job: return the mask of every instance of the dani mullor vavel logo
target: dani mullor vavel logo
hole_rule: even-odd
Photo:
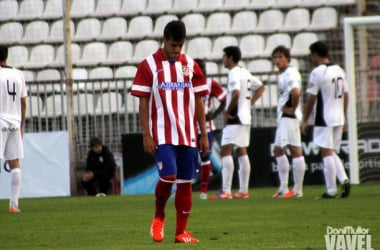
[[[369,229],[360,227],[347,226],[340,228],[335,228],[331,226],[327,226],[326,229],[325,239],[326,249],[329,250],[374,250],[371,245],[371,235]]]

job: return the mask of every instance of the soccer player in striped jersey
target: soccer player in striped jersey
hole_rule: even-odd
[[[19,159],[24,157],[23,148],[23,143],[22,138],[24,130],[25,115],[26,109],[26,101],[27,91],[24,77],[22,72],[12,67],[8,66],[6,62],[8,55],[8,49],[6,46],[0,45],[0,159],[5,159],[10,167],[11,178],[10,183],[10,200],[9,213],[15,213],[20,212],[19,205],[19,200],[21,185],[21,172]]]
[[[213,140],[213,132],[216,128],[213,120],[224,110],[227,93],[225,89],[215,80],[207,77],[207,84],[209,92],[209,95],[203,98],[206,117],[206,127],[208,135],[210,153],[212,148]],[[208,197],[207,193],[208,189],[209,180],[211,171],[211,167],[210,154],[207,155],[201,156],[200,173],[199,172],[200,180],[200,199],[207,199]],[[207,76],[206,67],[205,63],[202,59],[196,58],[195,60],[201,68],[204,75]],[[218,107],[214,110],[211,109],[212,98],[216,98],[219,102]]]
[[[274,198],[283,197],[287,198],[294,197],[303,197],[302,189],[305,170],[305,161],[302,153],[301,142],[300,124],[302,117],[300,106],[301,88],[301,76],[298,70],[294,67],[289,65],[291,57],[289,49],[280,45],[273,50],[272,55],[273,62],[279,70],[278,83],[278,89],[280,95],[277,108],[277,121],[278,125],[276,131],[273,154],[276,158],[280,186],[278,190],[273,196]],[[286,147],[290,151],[292,162],[294,184],[293,189],[289,191],[288,187],[289,171],[289,162],[285,152]]]
[[[335,198],[337,195],[336,177],[342,185],[342,192],[341,197],[344,198],[348,197],[350,193],[350,184],[341,160],[334,150],[339,150],[341,142],[342,132],[347,129],[346,116],[347,118],[348,94],[348,86],[344,70],[338,65],[331,62],[328,56],[328,47],[324,42],[318,41],[309,46],[311,62],[317,66],[311,71],[307,90],[308,98],[305,104],[302,128],[303,133],[307,133],[307,123],[316,102],[315,119],[313,133],[313,143],[317,145],[320,149],[320,154],[323,160],[326,191],[321,197],[324,198]]]
[[[155,213],[151,226],[151,235],[154,241],[161,242],[164,237],[165,205],[171,194],[173,184],[177,183],[177,187],[174,200],[176,211],[176,219],[175,242],[184,243],[196,243],[200,241],[193,237],[186,230],[188,220],[192,205],[192,181],[198,162],[198,154],[208,154],[209,150],[204,109],[202,98],[208,95],[206,79],[198,65],[190,56],[181,53],[186,37],[186,27],[182,21],[177,20],[170,22],[165,26],[163,34],[163,46],[142,61],[138,67],[132,88],[132,95],[139,97],[140,101],[139,110],[144,149],[145,152],[155,157],[159,178],[155,191]],[[197,125],[202,133],[198,141]]]
[[[224,113],[225,126],[223,129],[221,146],[222,168],[222,192],[209,198],[229,199],[234,198],[249,198],[249,193],[248,191],[251,166],[247,152],[247,148],[249,144],[251,127],[251,106],[260,98],[264,91],[264,87],[261,81],[255,77],[246,69],[238,65],[241,58],[241,52],[239,47],[235,46],[228,46],[223,49],[224,53],[222,59],[224,66],[229,69],[227,87],[227,94],[226,107]],[[235,146],[238,159],[239,169],[239,191],[232,196],[231,189],[234,170],[233,152]]]

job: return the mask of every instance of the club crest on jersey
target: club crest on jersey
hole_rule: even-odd
[[[184,75],[184,76],[188,77],[190,74],[190,70],[188,66],[182,66],[182,71]]]

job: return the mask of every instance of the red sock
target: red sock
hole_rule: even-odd
[[[200,180],[201,184],[200,188],[200,192],[207,193],[208,189],[208,185],[210,176],[211,168],[211,164],[209,163],[206,164],[201,166],[200,171]]]
[[[155,193],[155,206],[156,210],[155,211],[155,217],[158,217],[164,219],[165,215],[165,209],[166,203],[169,198],[171,194],[173,183],[174,182],[165,182],[160,179],[157,184],[156,186]]]
[[[176,216],[176,235],[183,234],[186,229],[187,224],[191,209],[192,205],[192,184],[193,183],[190,182],[186,183],[177,183],[177,189],[175,198]]]

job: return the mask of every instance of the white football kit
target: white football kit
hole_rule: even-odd
[[[326,148],[339,149],[342,135],[342,128],[345,119],[344,114],[344,93],[348,91],[348,87],[344,70],[339,65],[333,64],[322,64],[315,68],[311,73],[309,79],[309,86],[307,90],[307,93],[317,96],[317,101],[315,113],[315,121],[313,135],[313,142],[320,147]]]
[[[301,76],[299,72],[295,67],[289,66],[286,70],[279,75],[278,80],[278,88],[280,96],[277,107],[277,118],[278,126],[277,126],[274,144],[282,148],[288,145],[301,146],[301,141],[299,123],[302,119],[302,114],[301,110],[300,105],[296,108],[294,116],[290,116],[282,112],[282,108],[286,106],[290,108],[292,104],[291,97],[291,93],[294,88],[298,88],[301,89]]]
[[[27,97],[27,92],[24,77],[21,71],[11,67],[0,67],[0,142],[0,159],[4,158],[8,160],[18,159],[23,157],[23,149],[20,129],[21,123],[21,98]]]
[[[228,75],[227,92],[226,108],[228,108],[232,98],[233,90],[239,90],[240,94],[236,108],[230,113],[235,118],[227,122],[227,124],[223,130],[222,145],[232,144],[236,145],[240,147],[247,147],[249,144],[251,119],[251,99],[253,94],[257,89],[263,85],[261,81],[257,78],[252,75],[248,70],[240,66],[236,66],[230,70]]]

